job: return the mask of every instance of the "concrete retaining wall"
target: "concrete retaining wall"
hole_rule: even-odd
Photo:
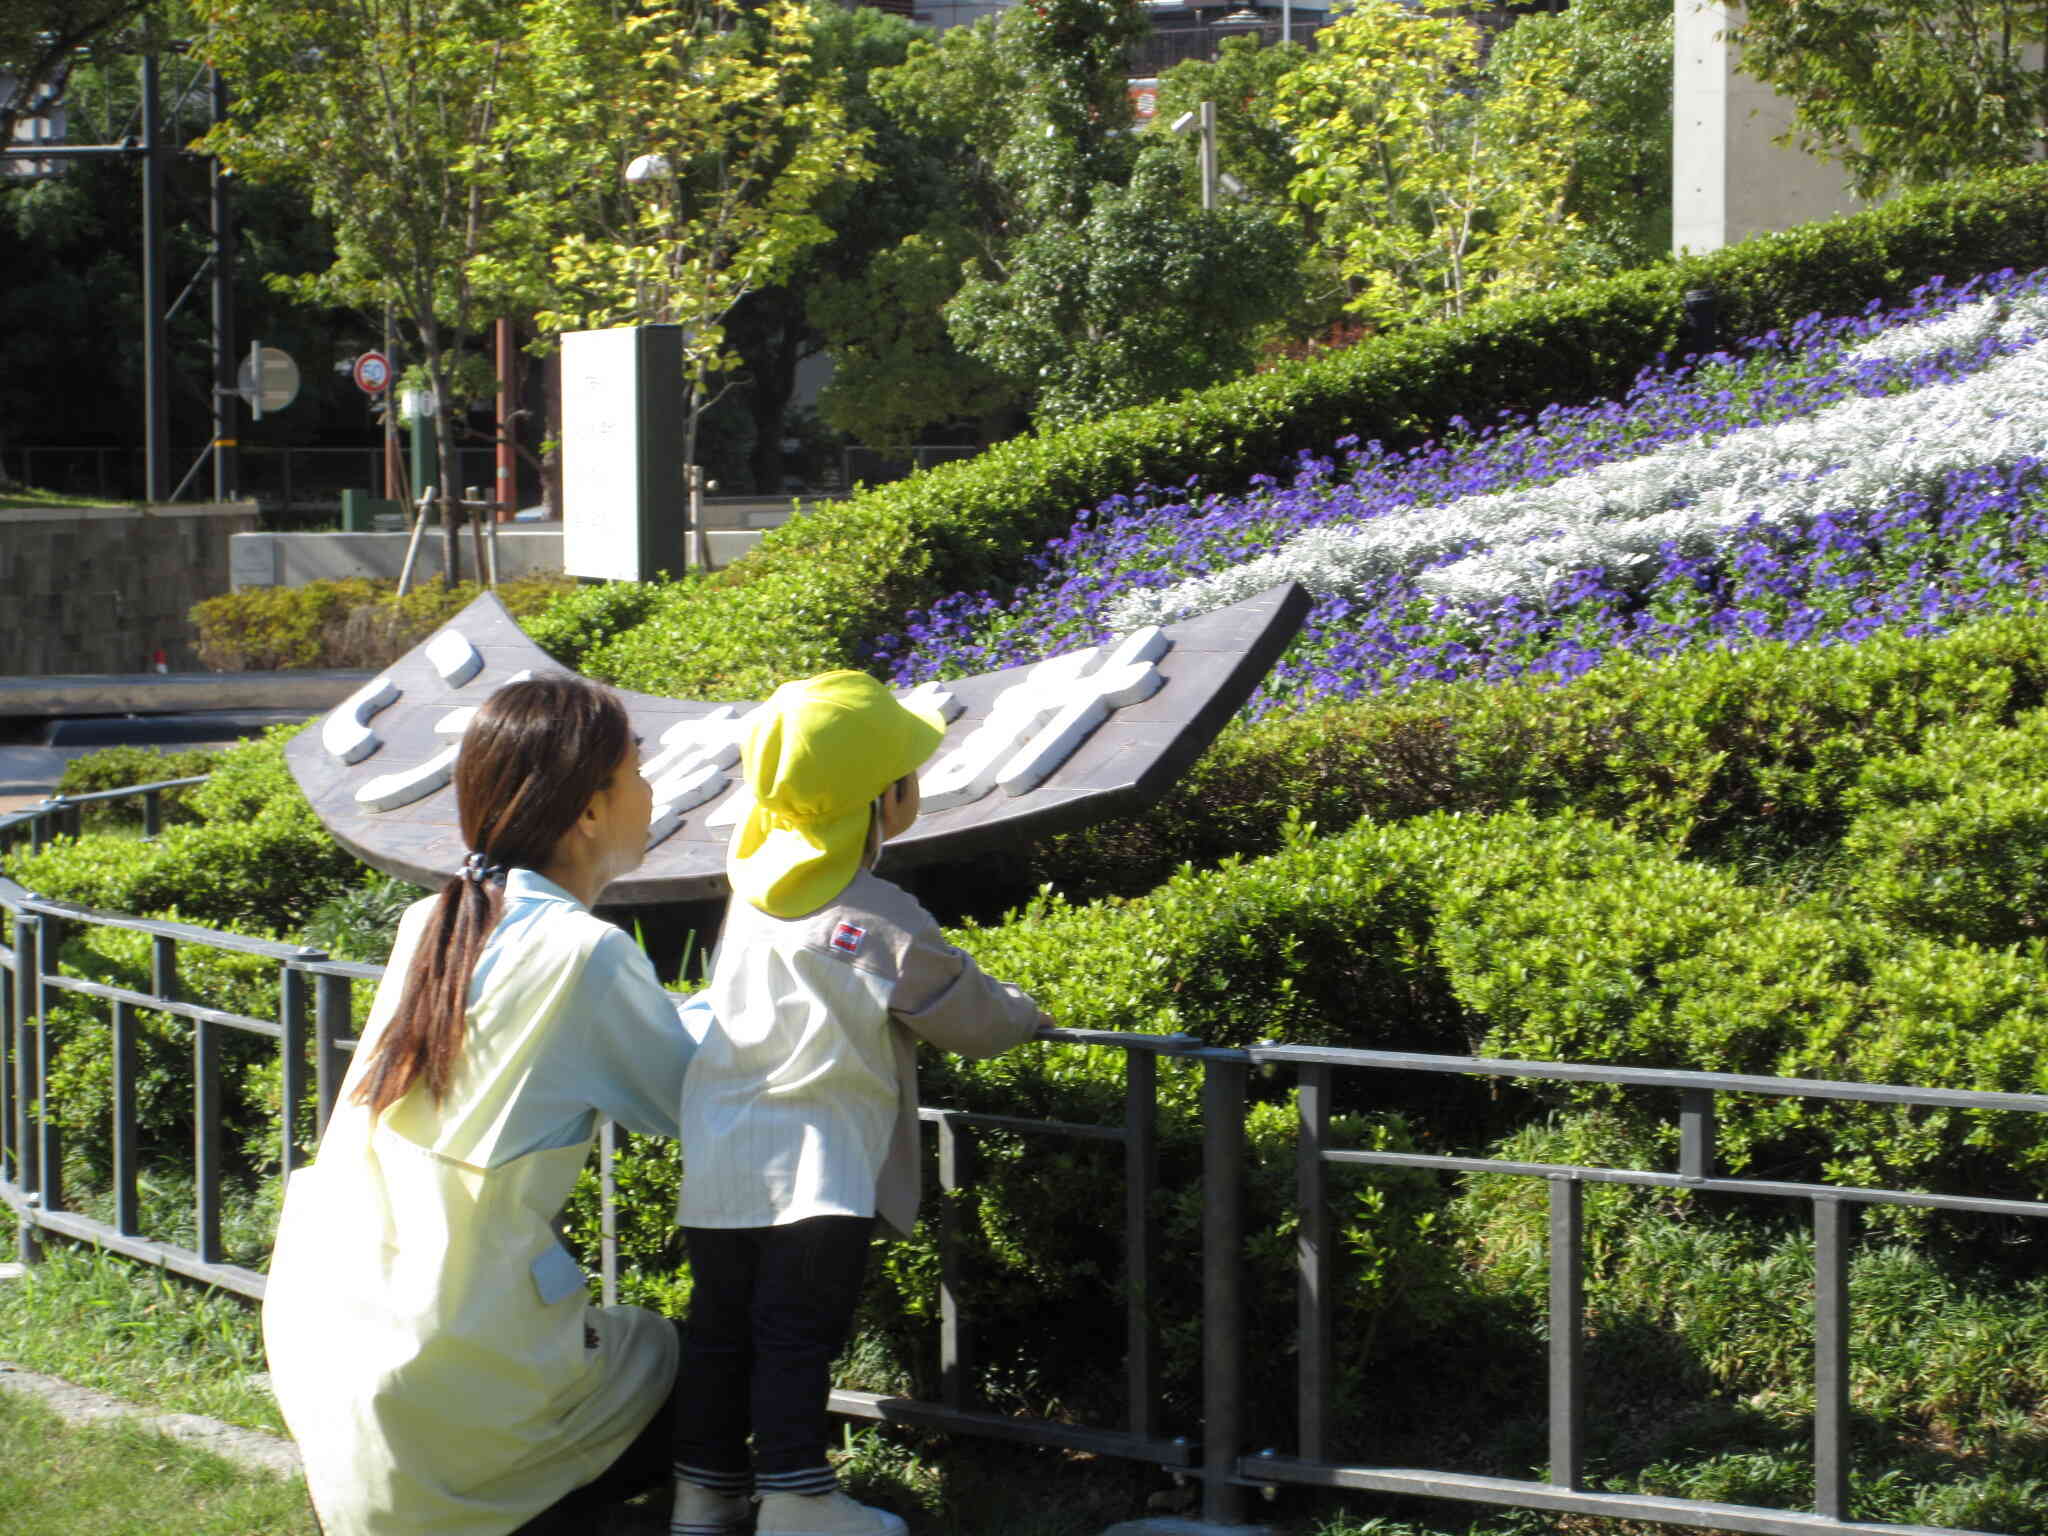
[[[258,507],[245,503],[146,507],[0,509],[0,675],[31,676],[70,673],[131,673],[151,670],[155,652],[162,650],[171,670],[199,669],[189,611],[198,601],[230,591],[229,539],[258,525]]]
[[[311,581],[362,578],[395,581],[401,573],[410,534],[390,531],[351,533],[243,533],[232,541],[233,588],[303,585]],[[724,568],[752,548],[766,528],[776,526],[791,514],[790,501],[714,497],[706,502],[706,536],[712,569]],[[561,522],[499,524],[497,561],[500,579],[563,570]],[[443,537],[436,526],[423,535],[413,577],[415,583],[440,578]],[[465,526],[460,532],[460,575],[476,579],[473,531]],[[682,570],[682,555],[678,550],[676,573]]]

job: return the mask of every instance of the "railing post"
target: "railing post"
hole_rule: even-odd
[[[1331,1375],[1334,1300],[1330,1270],[1333,1261],[1332,1228],[1327,1197],[1327,1165],[1323,1159],[1329,1133],[1331,1068],[1305,1064],[1299,1073],[1297,1164],[1299,1378],[1298,1383],[1299,1456],[1306,1461],[1322,1461],[1327,1455],[1327,1412]]]
[[[35,1067],[32,1082],[35,1100],[38,1180],[36,1190],[43,1210],[64,1210],[62,1128],[51,1111],[48,1082],[52,1053],[52,1028],[50,1013],[61,994],[46,985],[45,978],[58,974],[58,954],[64,938],[62,922],[45,914],[37,918],[32,987],[36,1016]]]
[[[1841,1199],[1822,1196],[1814,1199],[1815,1277],[1814,1327],[1815,1391],[1815,1511],[1826,1518],[1847,1519],[1849,1476],[1848,1433],[1850,1409],[1847,1269],[1851,1234],[1849,1204]]]
[[[1243,1448],[1243,1263],[1245,1118],[1249,1060],[1240,1052],[1211,1050],[1199,1053],[1203,1066],[1203,1266],[1204,1416],[1201,1519],[1212,1524],[1240,1525],[1245,1505],[1245,1489],[1234,1483],[1236,1462]]]
[[[615,1163],[617,1151],[617,1129],[614,1122],[606,1118],[600,1125],[599,1136],[600,1224],[600,1279],[602,1304],[609,1307],[618,1304],[619,1265]]]
[[[307,1088],[308,974],[287,960],[280,963],[279,1021],[281,1033],[281,1128],[280,1169],[287,1179],[305,1160],[296,1138],[298,1115],[305,1101]],[[319,952],[307,949],[299,958],[315,961],[327,958]]]
[[[1158,1231],[1155,1211],[1157,1178],[1157,1057],[1148,1051],[1127,1050],[1124,1126],[1126,1321],[1127,1353],[1127,1427],[1132,1434],[1149,1438],[1158,1431],[1157,1326],[1153,1310],[1154,1279],[1158,1260]]]
[[[14,969],[11,988],[15,1026],[14,1074],[11,1086],[16,1143],[16,1178],[24,1194],[33,1200],[40,1186],[39,1141],[35,1122],[40,1119],[40,1105],[32,1115],[38,1078],[36,1037],[30,1022],[36,1013],[40,995],[39,968],[40,918],[17,912],[14,923]],[[34,1222],[22,1216],[17,1225],[17,1256],[20,1263],[34,1263],[41,1257]]]
[[[1716,1126],[1715,1095],[1711,1089],[1683,1089],[1681,1093],[1679,1173],[1685,1178],[1703,1180],[1713,1177],[1716,1157]]]
[[[126,1236],[140,1235],[138,1177],[136,1072],[137,1056],[134,1008],[127,1002],[113,1004],[113,1168],[117,1229]]]
[[[337,1043],[352,1022],[352,978],[321,973],[315,980],[315,1058],[316,1142],[326,1131],[346,1070],[346,1057]]]
[[[940,1399],[948,1408],[961,1409],[970,1402],[973,1347],[970,1318],[962,1305],[964,1236],[960,1209],[963,1189],[972,1181],[972,1149],[950,1116],[942,1116],[938,1122],[938,1173],[941,1196],[939,1216],[940,1278]]]
[[[1583,1385],[1583,1183],[1574,1175],[1561,1175],[1549,1179],[1549,1398],[1550,1480],[1553,1485],[1573,1489],[1581,1488],[1584,1474]]]
[[[143,793],[143,832],[146,839],[153,840],[159,836],[161,829],[161,790],[149,789]]]

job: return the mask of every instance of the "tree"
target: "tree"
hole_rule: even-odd
[[[703,6],[614,5],[602,0],[531,0],[526,9],[534,105],[503,123],[497,148],[527,179],[512,203],[530,250],[545,250],[548,293],[537,323],[553,331],[661,322],[682,327],[687,404],[682,458],[694,465],[703,414],[731,384],[741,361],[727,331],[737,305],[782,280],[804,253],[832,237],[820,210],[832,190],[872,176],[864,131],[848,123],[837,73],[812,69],[809,19],[801,4],[779,0],[746,11],[734,0],[708,0]]]
[[[1291,280],[1299,246],[1287,222],[1257,208],[1226,206],[1203,212],[1187,165],[1167,147],[1156,145],[1140,156],[1128,186],[1097,188],[1085,215],[1075,222],[1049,221],[1013,244],[1001,279],[971,277],[948,309],[948,325],[965,350],[1007,376],[1037,381],[1037,419],[1055,424],[1208,385],[1253,368],[1253,338],[1289,308],[1298,290]]]
[[[1585,231],[1580,253],[1586,266],[1627,267],[1656,261],[1671,249],[1672,0],[1575,0],[1562,11],[1521,16],[1496,40],[1487,58],[1487,74],[1498,79],[1520,74],[1531,54],[1558,50],[1568,60],[1562,89],[1590,109],[1573,133],[1570,173],[1564,206]]]
[[[0,146],[10,142],[21,119],[47,114],[63,101],[73,71],[84,52],[95,44],[112,38],[149,11],[156,0],[0,0],[0,77],[11,78],[12,90],[0,95]]]
[[[1413,9],[1394,0],[1362,0],[1319,34],[1316,53],[1288,76],[1290,88],[1274,103],[1277,120],[1294,135],[1298,171],[1292,189],[1318,220],[1318,241],[1335,257],[1352,293],[1346,308],[1377,325],[1459,314],[1481,295],[1505,295],[1543,287],[1562,274],[1577,224],[1564,207],[1573,139],[1589,107],[1565,91],[1569,60],[1556,46],[1531,47],[1510,69],[1490,78],[1481,68],[1482,34],[1459,0],[1427,0]]]
[[[2048,75],[2039,62],[2045,22],[2040,5],[1993,0],[1751,0],[1735,33],[1744,69],[1790,96],[1796,110],[1793,137],[1843,163],[1858,194],[1875,197],[1893,189],[2038,160],[2048,125]]]
[[[1255,206],[1203,211],[1182,148],[1132,134],[1123,55],[1144,24],[1134,7],[1119,0],[1038,0],[945,36],[878,80],[877,89],[898,118],[956,146],[962,194],[958,224],[903,251],[896,271],[931,284],[937,252],[969,252],[962,282],[944,310],[948,333],[960,350],[1012,385],[1044,421],[1062,421],[1210,383],[1251,365],[1251,338],[1293,301],[1295,263],[1287,221]]]
[[[514,14],[491,0],[198,0],[198,12],[209,25],[208,56],[238,87],[233,117],[202,141],[241,177],[300,189],[332,231],[335,260],[322,272],[272,277],[274,288],[302,299],[349,305],[373,317],[388,309],[412,333],[420,376],[432,399],[447,553],[443,579],[453,579],[458,473],[452,414],[489,389],[489,368],[470,350],[480,325],[493,316],[478,263],[504,243],[507,168],[490,150],[521,45]]]

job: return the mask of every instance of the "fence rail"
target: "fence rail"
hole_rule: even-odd
[[[1888,1204],[2024,1218],[2048,1217],[2048,1203],[1725,1177],[1715,1171],[1717,1122],[1725,1095],[1793,1097],[1955,1110],[2048,1113],[2048,1095],[1989,1093],[1743,1075],[1266,1044],[1246,1050],[1213,1048],[1190,1036],[1062,1029],[1041,1030],[1041,1042],[1123,1054],[1122,1122],[1096,1125],[932,1106],[920,1115],[938,1139],[939,1401],[835,1390],[831,1406],[845,1415],[1149,1462],[1199,1480],[1203,1523],[1241,1526],[1254,1491],[1288,1486],[1355,1490],[1743,1532],[1936,1536],[1940,1529],[1849,1520],[1849,1269],[1856,1206]],[[288,1173],[307,1158],[294,1132],[308,1103],[323,1130],[353,1047],[354,986],[380,978],[382,967],[338,961],[318,950],[42,899],[0,874],[0,1197],[15,1213],[21,1258],[32,1262],[46,1233],[75,1239],[251,1297],[262,1296],[264,1276],[223,1253],[220,1042],[231,1031],[277,1042],[282,1066],[280,1168]],[[1813,1507],[1795,1510],[1609,1492],[1589,1486],[1585,1468],[1585,1186],[1596,1181],[1803,1203],[1815,1232]],[[1336,1257],[1330,1174],[1345,1167],[1388,1167],[1540,1179],[1548,1185],[1548,1477],[1543,1481],[1334,1460],[1331,1442]],[[1124,1408],[1120,1423],[1090,1426],[995,1412],[978,1405],[974,1389],[974,1330],[962,1283],[961,1193],[975,1185],[975,1139],[984,1132],[1113,1145],[1122,1149]],[[1610,1086],[1676,1096],[1679,1144],[1675,1169],[1608,1168],[1332,1146],[1332,1099],[1338,1075],[1407,1072]],[[1165,1057],[1201,1072],[1201,1414],[1177,1433],[1162,1395],[1159,1359],[1159,1062]],[[192,1031],[196,1241],[189,1246],[145,1233],[138,1196],[136,1015],[145,1010],[186,1021]],[[1297,1310],[1291,1327],[1249,1316],[1245,1305],[1247,1118],[1252,1071],[1291,1073],[1296,1087]],[[106,1007],[112,1028],[112,1221],[67,1209],[63,1145],[49,1105],[53,1005],[68,996]],[[277,966],[278,1016],[256,1019],[183,996],[178,955],[192,944],[264,958]],[[63,974],[56,959],[67,927],[96,924],[150,936],[150,987],[120,987]],[[1246,1356],[1254,1330],[1269,1357],[1295,1352],[1297,1413],[1292,1442],[1246,1417]],[[22,840],[38,847],[75,819],[78,804],[160,792],[183,780],[51,802],[0,820],[0,856]],[[620,1281],[612,1126],[600,1132],[602,1298],[615,1301]]]

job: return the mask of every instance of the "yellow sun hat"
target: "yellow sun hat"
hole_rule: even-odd
[[[946,728],[938,714],[907,708],[872,676],[843,669],[780,686],[764,704],[741,749],[744,783],[755,802],[736,828],[727,855],[727,874],[734,893],[769,915],[787,918],[813,911],[835,898],[858,873],[868,837],[872,803],[887,787],[922,764],[939,746]]]

